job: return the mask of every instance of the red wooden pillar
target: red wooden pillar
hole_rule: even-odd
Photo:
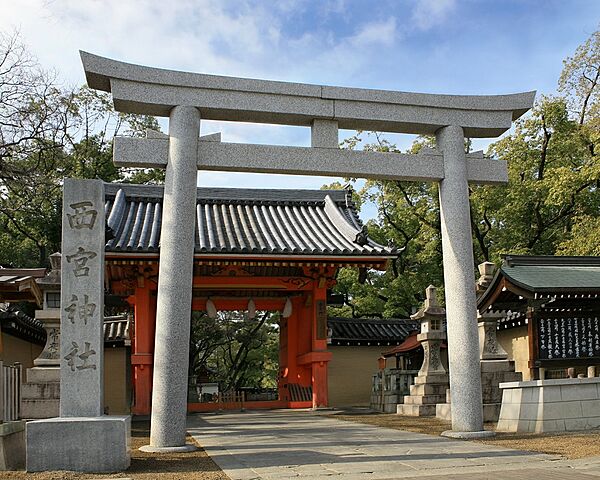
[[[331,353],[327,351],[327,322],[326,299],[326,287],[322,278],[314,281],[313,296],[312,320],[311,324],[312,336],[312,378],[313,400],[313,408],[324,407],[328,407],[327,364],[331,357]]]
[[[328,405],[327,364],[333,355],[327,351],[327,323],[326,300],[326,289],[325,282],[320,279],[313,281],[313,288],[308,296],[304,297],[304,307],[302,311],[301,323],[299,327],[299,350],[297,358],[297,363],[302,372],[310,375],[310,384],[312,388],[312,408],[327,407]]]
[[[281,346],[280,357],[281,377],[279,381],[279,391],[281,400],[293,401],[289,391],[289,384],[300,384],[300,379],[299,370],[297,356],[298,356],[299,334],[299,326],[301,318],[302,302],[302,298],[292,298],[292,314],[287,319],[283,319],[283,323],[284,327],[281,332],[282,336],[280,346]]]
[[[140,288],[136,288],[134,298],[134,312],[135,318],[131,360],[133,371],[133,393],[134,402],[132,408],[132,414],[141,415],[149,415],[151,411],[153,359],[156,306],[156,298],[154,292],[147,286]]]

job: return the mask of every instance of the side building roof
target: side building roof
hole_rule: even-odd
[[[409,319],[361,319],[337,317],[328,317],[328,327],[330,330],[330,343],[333,345],[364,345],[379,346],[384,345],[388,346],[401,344],[411,332],[419,329],[419,322]]]
[[[512,328],[527,324],[526,311],[529,306],[549,312],[579,312],[600,312],[600,257],[586,256],[548,256],[506,255],[502,265],[496,272],[489,286],[478,299],[477,305],[480,313],[491,310],[506,312],[506,316],[499,324],[499,328]]]
[[[46,340],[46,333],[41,322],[38,320],[30,317],[23,312],[9,307],[9,309],[0,309],[0,330],[4,333],[9,334],[20,339],[39,345],[44,345]]]
[[[395,256],[397,250],[379,245],[368,237],[348,193],[343,190],[301,190],[197,188],[195,254],[232,255],[241,254],[262,255],[332,256],[369,257],[389,258]],[[160,231],[162,224],[163,186],[115,184],[105,184],[107,223],[114,237],[106,243],[106,252],[156,253],[159,249]]]

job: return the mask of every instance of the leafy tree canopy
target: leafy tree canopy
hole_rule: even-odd
[[[48,254],[60,249],[60,232],[62,179],[66,177],[83,178],[99,178],[103,180],[140,183],[157,183],[163,180],[163,171],[120,169],[112,163],[112,138],[118,134],[141,136],[148,129],[160,130],[155,117],[116,113],[112,107],[109,94],[84,87],[69,90],[60,87],[55,74],[45,71],[29,53],[17,35],[0,35],[0,265],[24,267],[46,266]]]
[[[506,186],[470,186],[472,235],[476,263],[491,261],[498,263],[502,254],[569,255],[600,255],[600,165],[597,154],[600,137],[600,33],[596,32],[566,60],[559,82],[559,95],[539,97],[532,112],[517,121],[510,133],[490,146],[486,155],[508,162],[509,182]],[[335,314],[358,316],[406,317],[423,301],[424,290],[428,284],[443,285],[438,196],[437,184],[393,181],[368,181],[359,192],[362,202],[374,202],[378,211],[378,218],[368,223],[370,236],[384,245],[390,240],[404,250],[391,262],[386,272],[369,272],[362,284],[355,272],[341,271],[336,289],[346,297],[346,305],[340,309],[332,309]],[[356,148],[360,143],[367,150],[397,151],[396,147],[379,134],[359,132],[342,143],[345,148]],[[415,153],[424,146],[435,147],[435,139],[426,137],[417,139],[409,153]],[[470,142],[467,138],[464,149],[470,151]]]

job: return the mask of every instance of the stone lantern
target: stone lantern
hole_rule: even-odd
[[[446,402],[446,390],[449,385],[449,377],[441,361],[441,344],[446,339],[445,322],[446,310],[437,303],[436,287],[430,286],[426,289],[426,299],[423,307],[410,318],[420,322],[420,332],[417,336],[417,340],[421,343],[424,355],[423,363],[410,388],[410,395],[404,397],[404,403],[397,406],[397,414],[413,416],[432,416],[436,414],[436,404]]]
[[[418,375],[421,376],[434,376],[430,380],[448,382],[448,376],[446,371],[441,362],[441,347],[442,341],[446,340],[446,334],[444,326],[445,317],[446,313],[444,308],[440,307],[437,301],[436,288],[431,285],[426,290],[426,300],[423,308],[410,317],[411,319],[420,321],[421,332],[417,336],[417,340],[420,342],[424,352],[424,360]]]
[[[56,417],[59,412],[60,388],[60,321],[61,253],[55,253],[50,256],[51,269],[45,277],[41,278],[37,282],[43,294],[43,309],[35,311],[35,317],[42,325],[46,332],[47,337],[44,349],[34,361],[34,367],[27,370],[27,380],[22,389],[22,417],[34,419]]]

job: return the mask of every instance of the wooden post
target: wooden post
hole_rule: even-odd
[[[526,316],[528,320],[528,336],[529,358],[528,366],[530,374],[530,379],[535,381],[537,374],[537,368],[536,364],[538,348],[537,329],[537,325],[535,311],[533,307],[529,306],[527,309]]]
[[[138,415],[150,415],[151,407],[154,340],[155,320],[155,305],[148,285],[135,289],[134,318],[134,335],[131,359],[133,371],[134,404],[132,408],[132,413]]]
[[[326,298],[326,288],[321,281],[314,281],[313,295],[312,320],[312,352],[327,352],[327,321]],[[313,408],[327,407],[328,405],[327,361],[321,361],[312,362]]]
[[[5,372],[4,365],[2,360],[0,360],[0,424],[3,423],[5,415]]]

